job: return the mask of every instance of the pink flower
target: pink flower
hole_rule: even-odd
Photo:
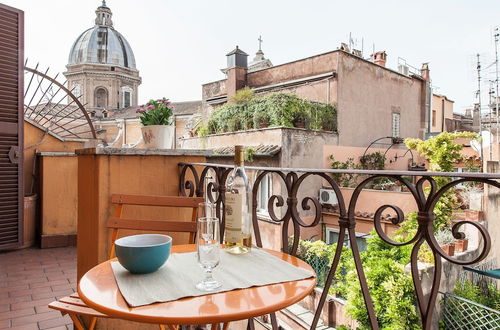
[[[136,111],[136,113],[141,113],[146,111],[146,110],[142,108],[138,108]]]
[[[176,108],[173,106],[168,106],[169,109],[173,110]]]
[[[150,110],[154,109],[154,105],[150,105],[145,109]]]

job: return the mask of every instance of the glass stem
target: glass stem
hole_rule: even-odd
[[[212,273],[212,268],[205,268],[205,277],[204,281],[207,282],[209,282],[213,280]]]

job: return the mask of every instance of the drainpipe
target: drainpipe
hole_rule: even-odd
[[[445,101],[446,100],[442,99],[442,103],[441,107],[442,113],[442,119],[441,132],[444,132],[445,122]]]

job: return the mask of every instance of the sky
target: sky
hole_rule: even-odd
[[[462,112],[478,100],[476,93],[478,86],[476,67],[476,54],[480,54],[483,68],[482,91],[482,104],[487,104],[489,81],[495,79],[495,47],[493,36],[495,26],[500,26],[500,1],[490,0],[378,1],[298,0],[255,0],[249,1],[229,0],[107,0],[107,6],[112,9],[114,26],[128,41],[133,49],[142,80],[139,90],[139,102],[143,103],[152,98],[166,97],[175,102],[201,99],[201,84],[225,78],[220,71],[226,64],[225,54],[238,46],[250,55],[250,61],[258,49],[258,37],[263,36],[262,50],[275,65],[338,49],[342,41],[348,43],[350,34],[360,50],[363,41],[364,56],[368,57],[373,51],[386,50],[388,57],[387,66],[397,70],[398,56],[417,69],[425,62],[429,62],[434,91],[455,101],[454,112]],[[52,75],[64,71],[72,44],[84,30],[94,25],[95,10],[102,2],[98,0],[4,0],[1,2],[25,11],[25,53],[30,67],[39,62],[41,68],[49,67]]]

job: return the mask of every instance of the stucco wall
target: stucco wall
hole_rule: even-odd
[[[375,139],[386,136],[392,136],[392,112],[401,113],[400,128],[400,136],[404,138],[409,137],[421,137],[421,129],[422,95],[423,81],[417,78],[411,78],[362,60],[342,51],[339,56],[338,73],[338,115],[339,145],[348,146],[367,146]]]
[[[444,114],[444,119],[448,118],[453,119],[453,108],[454,102],[446,98],[445,96],[433,94],[432,100],[431,127],[431,132],[438,132],[447,131],[445,122],[443,124],[443,116]],[[435,110],[435,122],[433,113]]]
[[[81,148],[84,146],[84,142],[65,142],[57,139],[49,134],[45,134],[45,132],[25,121],[24,124],[24,165],[25,193],[29,193],[31,188],[34,159],[35,153],[36,151],[65,152],[74,152],[75,149]]]
[[[337,70],[337,61],[339,52],[336,51],[318,55],[272,67],[268,69],[258,71],[247,74],[247,85],[253,88],[298,79],[317,75],[328,72],[333,72]]]
[[[149,154],[141,154],[141,150],[129,150],[125,149],[112,153],[108,150],[83,149],[77,151],[78,157],[78,247],[78,262],[77,269],[79,278],[92,267],[107,259],[110,246],[110,231],[106,226],[107,220],[116,214],[116,205],[111,204],[111,194],[128,194],[178,196],[179,192],[179,172],[178,163],[183,162],[205,162],[205,157],[199,152],[191,151],[187,152],[176,150],[151,150]],[[125,206],[123,216],[132,219],[173,219],[190,221],[189,215],[183,210],[168,208]],[[173,244],[187,244],[188,233],[172,233]],[[129,235],[138,231],[122,231],[120,236]]]
[[[69,155],[53,153],[50,155],[41,154],[40,159],[41,193],[41,232],[42,236],[49,235],[67,235],[76,234],[77,226],[77,209],[78,205],[77,186],[77,172],[78,165],[76,155]]]

